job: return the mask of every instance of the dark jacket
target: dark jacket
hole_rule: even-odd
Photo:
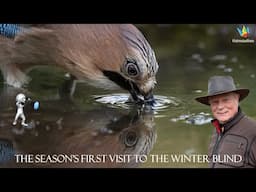
[[[215,168],[256,168],[256,121],[249,118],[243,114],[239,106],[238,113],[228,122],[222,125],[216,119],[212,120],[212,124],[215,126],[216,130],[214,130],[214,134],[212,135],[211,142],[209,146],[209,155],[210,167]]]

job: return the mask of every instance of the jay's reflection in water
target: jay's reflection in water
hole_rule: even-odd
[[[6,107],[5,109],[0,111],[0,139],[7,141],[13,146],[13,150],[12,159],[3,161],[0,157],[0,167],[50,167],[71,168],[75,167],[96,168],[129,167],[139,167],[144,159],[151,151],[156,140],[156,132],[154,124],[153,112],[139,109],[127,110],[98,106],[94,109],[89,111],[81,111],[64,102],[56,101],[45,101],[42,106],[47,106],[36,112],[27,108],[27,120],[30,126],[26,128],[19,126],[13,126],[12,123],[15,112],[15,108]],[[63,111],[64,105],[66,105],[66,109]],[[142,161],[136,161],[136,155],[137,159]]]

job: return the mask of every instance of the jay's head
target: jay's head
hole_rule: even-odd
[[[154,100],[152,91],[156,83],[156,74],[158,70],[158,64],[154,52],[149,44],[142,34],[135,27],[131,26],[124,26],[119,27],[121,28],[120,34],[123,42],[125,46],[125,51],[123,55],[123,59],[120,63],[119,69],[111,71],[112,70],[103,70],[103,74],[109,79],[121,87],[129,91],[134,101],[140,103],[148,103],[153,104]]]

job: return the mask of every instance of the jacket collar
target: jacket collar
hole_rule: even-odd
[[[241,118],[243,118],[245,114],[242,111],[240,107],[239,106],[238,111],[234,117],[227,122],[223,124],[219,124],[221,123],[216,119],[213,119],[211,122],[216,129],[218,134],[226,132],[228,130],[238,122],[239,122]]]

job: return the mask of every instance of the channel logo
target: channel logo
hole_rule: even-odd
[[[248,26],[244,25],[241,26],[243,27],[237,27],[236,30],[241,38],[239,39],[232,39],[232,43],[253,43],[255,42],[254,39],[249,39],[249,36],[251,32],[250,33],[250,28]]]
[[[249,37],[249,33],[250,33],[249,27],[247,27],[244,25],[243,25],[241,30],[238,26],[237,28],[238,34],[239,32],[240,37],[247,39]]]

